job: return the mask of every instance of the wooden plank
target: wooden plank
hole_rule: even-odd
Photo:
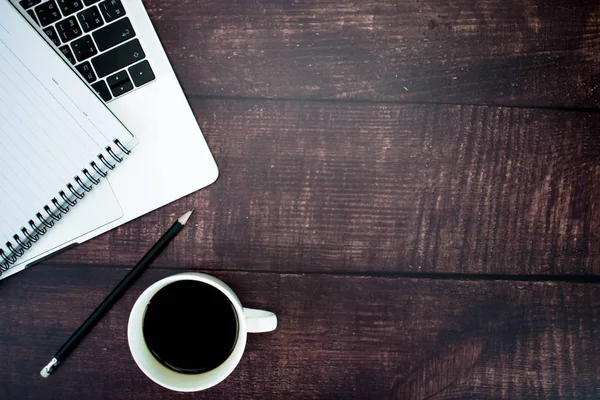
[[[265,0],[254,2],[239,0],[170,1],[166,0],[146,0],[145,4],[187,94],[278,98],[380,100],[411,102],[440,102],[531,106],[596,107],[600,106],[600,89],[597,83],[600,71],[600,10],[596,1],[576,0],[536,1],[532,0],[455,0],[427,0],[415,2],[390,0],[319,0],[295,1]]]
[[[246,353],[237,370],[222,384],[196,397],[200,398],[287,399],[325,398],[330,399],[370,398],[418,399],[499,398],[552,398],[595,399],[600,396],[600,286],[587,284],[464,281],[259,273],[228,273],[218,272],[218,276],[233,287],[247,306],[271,309],[279,315],[279,329],[273,334],[252,335],[249,339]],[[170,274],[172,270],[151,268],[99,324],[57,372],[48,379],[41,379],[38,373],[54,352],[125,273],[126,269],[79,265],[75,266],[44,266],[26,271],[18,278],[0,282],[0,355],[4,367],[0,369],[0,397],[5,398],[118,399],[181,398],[179,394],[171,393],[152,383],[137,369],[128,350],[126,328],[129,312],[137,296],[151,283]]]
[[[518,274],[598,274],[600,270],[600,140],[600,114],[491,107],[205,100],[191,102],[218,162],[222,174],[216,184],[56,258],[56,262],[134,264],[174,219],[194,205],[197,214],[156,265],[165,266],[277,271],[428,272]]]

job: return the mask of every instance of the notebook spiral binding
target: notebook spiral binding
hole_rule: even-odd
[[[64,214],[68,213],[73,206],[97,185],[101,182],[100,179],[106,177],[109,171],[113,170],[118,163],[122,162],[124,156],[130,154],[130,150],[123,145],[118,139],[113,139],[116,149],[108,145],[105,149],[108,157],[103,154],[98,154],[97,159],[90,162],[88,167],[82,169],[81,174],[73,178],[73,182],[67,183],[64,190],[59,191],[58,195],[50,200],[48,204],[43,206],[41,210],[21,228],[21,231],[13,234],[13,240],[5,243],[4,248],[0,247],[0,275],[7,270],[36,242],[54,226],[55,222],[60,220]]]

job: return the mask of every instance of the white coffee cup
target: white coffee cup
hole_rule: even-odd
[[[165,278],[153,284],[144,291],[137,300],[132,309],[128,324],[128,340],[130,349],[134,359],[138,366],[150,379],[166,388],[177,391],[186,392],[205,390],[219,383],[229,376],[241,360],[247,342],[247,333],[256,333],[274,331],[277,326],[277,316],[270,312],[242,307],[240,301],[231,288],[217,278],[201,273],[182,273]],[[238,319],[238,333],[236,345],[227,359],[219,366],[209,371],[196,374],[186,374],[175,371],[163,365],[152,355],[145,342],[143,332],[143,324],[146,308],[153,296],[161,289],[171,283],[183,280],[193,280],[208,284],[218,289],[228,297],[235,309]]]

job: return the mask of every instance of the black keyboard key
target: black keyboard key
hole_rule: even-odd
[[[40,5],[35,8],[36,14],[40,23],[43,27],[55,22],[61,19],[61,15],[56,4],[54,0],[51,0]]]
[[[120,85],[129,80],[129,75],[127,75],[127,71],[123,70],[118,72],[117,73],[106,78],[106,83],[111,90],[113,86],[117,86]]]
[[[56,0],[58,1],[58,5],[60,8],[64,16],[67,16],[72,14],[82,9],[83,5],[82,0]]]
[[[39,22],[33,10],[27,10],[27,12],[34,22],[38,25],[39,25]]]
[[[73,51],[78,62],[80,62],[89,58],[97,54],[98,52],[89,34],[83,37],[74,41],[71,45]]]
[[[100,1],[101,0],[83,0],[85,5],[88,6],[89,6],[96,3]]]
[[[100,15],[100,13],[97,7],[93,6],[81,12],[77,16],[79,21],[83,29],[86,33],[103,25],[103,21]]]
[[[137,38],[108,51],[92,59],[91,61],[99,78],[101,78],[117,71],[145,58],[145,54]]]
[[[127,81],[123,82],[120,84],[113,86],[110,87],[112,93],[114,97],[117,97],[126,93],[132,90],[133,89],[133,85],[131,81],[127,80]]]
[[[100,9],[107,23],[108,23],[123,16],[126,12],[120,0],[106,0],[99,4]]]
[[[63,42],[66,43],[82,35],[82,32],[76,19],[72,16],[57,23],[56,26],[59,35]]]
[[[32,7],[40,3],[42,1],[40,0],[20,0],[19,3],[22,8],[27,9]]]
[[[102,51],[135,37],[135,32],[128,18],[123,18],[93,33],[93,37],[99,50]]]
[[[92,88],[94,88],[94,89],[105,102],[109,101],[112,97],[109,90],[107,84],[102,80],[92,84]]]
[[[83,63],[76,66],[76,68],[88,83],[92,83],[96,80],[96,76],[89,62],[87,61]]]
[[[148,61],[145,60],[140,63],[136,64],[128,69],[130,76],[134,83],[137,87],[141,86],[155,79],[155,76],[152,70]]]
[[[48,37],[54,44],[54,45],[59,46],[61,43],[59,39],[55,29],[51,26],[48,27],[43,29],[43,30]]]
[[[123,82],[129,80],[129,76],[125,70],[123,70],[119,72],[106,78],[106,82],[109,86],[110,87],[115,86],[122,83]]]
[[[69,61],[70,63],[74,65],[76,62],[76,61],[72,52],[69,46],[67,45],[65,45],[59,48],[59,49],[65,56]]]

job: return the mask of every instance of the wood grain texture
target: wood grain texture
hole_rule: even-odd
[[[67,399],[162,399],[175,398],[298,399],[315,398],[338,399],[462,399],[467,397],[481,399],[550,398],[595,399],[600,396],[600,286],[562,283],[486,282],[259,273],[216,273],[232,287],[246,306],[270,309],[279,315],[279,327],[275,333],[250,336],[243,360],[237,370],[222,384],[206,392],[187,396],[169,392],[152,383],[137,369],[128,350],[126,328],[129,312],[137,296],[151,283],[172,273],[170,269],[151,268],[97,326],[64,364],[47,380],[37,374],[53,353],[126,272],[124,268],[54,265],[28,270],[15,279],[0,282],[0,397],[26,399],[54,398]]]
[[[488,275],[600,275],[600,113],[600,8],[597,1],[581,0],[425,0],[421,1],[243,0],[144,1],[222,172],[217,183],[0,283],[0,399],[183,399],[434,399],[600,399],[600,284],[491,280]],[[140,292],[159,278],[188,270],[212,272],[234,288],[246,306],[276,311],[280,325],[275,333],[251,336],[239,367],[224,383],[206,392],[186,395],[170,392],[149,381],[135,365],[128,350],[126,332],[129,311]],[[45,380],[38,375],[51,356],[171,223],[192,206],[197,213],[177,238],[53,376]],[[463,280],[425,279],[417,273],[463,273]],[[586,112],[500,107],[496,105],[590,109]],[[469,280],[471,274],[483,274],[487,280]],[[413,273],[415,280],[395,275]]]
[[[134,264],[176,217],[195,205],[196,213],[178,239],[158,261],[156,265],[244,270],[367,272],[436,272],[514,274],[598,274],[600,270],[600,135],[600,114],[508,108],[457,106],[317,103],[225,100],[204,100],[191,102],[221,170],[221,177],[214,185],[57,257],[55,262]]]
[[[541,106],[598,107],[600,103],[600,9],[597,1],[583,0],[459,0],[450,2],[443,0],[405,1],[391,0],[283,0],[224,0],[188,1],[145,0],[146,6],[184,88],[188,94],[271,98],[375,100]]]

